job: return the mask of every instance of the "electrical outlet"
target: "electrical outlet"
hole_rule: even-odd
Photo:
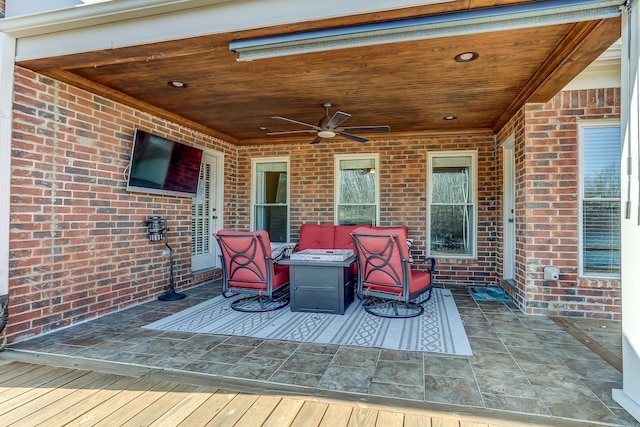
[[[165,256],[171,255],[170,254],[170,250],[168,249],[166,249],[162,251],[162,255]]]

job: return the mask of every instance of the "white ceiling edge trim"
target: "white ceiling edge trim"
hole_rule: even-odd
[[[45,34],[114,22],[126,19],[133,19],[158,14],[174,12],[197,7],[208,6],[231,1],[229,0],[170,0],[166,1],[158,0],[121,0],[87,4],[63,9],[51,10],[45,10],[41,13],[5,18],[0,21],[0,30],[16,38]]]
[[[136,10],[130,15],[122,14],[111,22],[97,23],[90,25],[80,25],[76,22],[63,23],[56,32],[54,27],[48,27],[46,33],[18,37],[16,56],[17,61],[50,57],[92,51],[104,50],[233,31],[237,31],[270,26],[384,10],[415,5],[416,0],[378,0],[373,7],[370,0],[325,0],[311,4],[297,0],[249,0],[221,2],[205,7],[192,7],[208,0],[181,0],[183,4],[190,6],[177,11],[162,13],[149,13],[160,9]],[[109,4],[102,3],[94,6],[86,6],[79,9],[91,9]],[[145,3],[161,2],[161,0],[139,0]],[[23,34],[24,30],[15,29],[11,34]],[[442,0],[432,0],[421,4],[442,2]],[[90,22],[93,18],[85,17],[83,23]],[[70,29],[66,27],[73,23],[77,28]],[[174,0],[170,2],[175,6],[180,0]],[[4,29],[2,20],[0,20],[0,30]],[[139,4],[131,0],[127,0],[127,3]],[[140,14],[145,16],[131,18]],[[105,14],[104,19],[110,18]]]
[[[0,19],[0,32],[4,32],[18,39],[52,34],[108,24],[116,24],[128,20],[142,19],[169,14],[178,14],[182,12],[197,9],[204,15],[214,18],[214,22],[220,25],[225,23],[214,16],[218,11],[225,15],[225,10],[232,10],[242,16],[243,20],[234,20],[221,28],[225,31],[233,31],[307,21],[426,5],[450,2],[454,0],[378,0],[374,2],[367,0],[325,0],[311,3],[292,0],[119,0],[88,4],[60,10],[48,11],[36,14]],[[209,25],[205,32],[200,24],[202,20],[197,20],[194,27],[191,22],[181,24],[180,38],[212,33],[211,28],[217,29],[216,25]],[[169,40],[165,37],[155,41]]]

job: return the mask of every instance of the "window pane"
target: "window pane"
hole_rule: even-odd
[[[287,238],[287,206],[277,205],[273,206],[255,206],[255,225],[257,230],[266,230],[269,234],[270,240],[273,242],[286,242]]]
[[[583,155],[584,183],[584,198],[616,198],[620,197],[620,169],[621,135],[619,127],[604,127],[600,128],[584,128]]]
[[[472,207],[460,205],[456,206],[448,206],[436,205],[431,207],[431,254],[471,254],[473,245],[471,241]]]
[[[282,162],[275,162],[273,163],[261,163],[256,165],[256,182],[257,186],[256,193],[256,203],[260,204],[271,203],[287,203],[287,184],[286,163]]]
[[[376,225],[375,221],[376,215],[376,205],[361,206],[363,205],[355,206],[338,206],[338,225],[350,225],[361,224]]]
[[[460,203],[464,204],[469,202],[470,175],[470,171],[469,167],[434,167],[432,173],[432,203]]]
[[[357,169],[341,170],[340,175],[340,198],[339,203],[347,204],[350,203],[371,203],[375,204],[375,171],[369,168]]]
[[[583,270],[587,273],[620,273],[620,201],[583,201]]]

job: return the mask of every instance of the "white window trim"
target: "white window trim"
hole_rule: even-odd
[[[373,159],[375,167],[375,187],[376,225],[380,225],[380,172],[379,153],[359,153],[357,154],[338,154],[334,155],[334,223],[336,226],[339,222],[339,214],[338,209],[340,185],[339,179],[340,171],[340,161],[342,160]]]
[[[437,258],[473,259],[477,258],[478,225],[478,201],[477,197],[478,189],[478,182],[477,175],[478,171],[477,154],[477,150],[457,150],[453,151],[447,151],[427,152],[427,176],[428,190],[426,236],[426,248],[427,256]],[[441,157],[471,157],[472,166],[470,187],[471,196],[470,198],[473,202],[473,220],[470,228],[473,234],[473,242],[471,254],[431,254],[431,221],[432,189],[432,173],[433,159]]]
[[[286,241],[290,241],[291,218],[290,211],[291,207],[290,200],[290,156],[283,156],[281,157],[274,157],[252,158],[251,162],[252,162],[251,194],[250,209],[250,227],[252,231],[256,231],[255,224],[255,208],[257,184],[257,175],[256,170],[258,164],[269,163],[286,163],[287,183],[287,196],[286,200],[287,212],[287,236]]]
[[[613,127],[620,126],[620,121],[616,119],[605,119],[601,120],[577,120],[578,132],[578,210],[578,276],[583,278],[598,279],[620,279],[621,273],[590,273],[584,271],[583,252],[583,213],[584,191],[584,152],[583,148],[584,134],[584,129],[591,128]],[[622,193],[619,199],[622,200]]]

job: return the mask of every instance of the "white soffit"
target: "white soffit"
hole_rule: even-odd
[[[38,14],[0,20],[0,30],[17,38],[16,61],[26,60],[123,47],[220,33],[361,14],[430,4],[445,3],[453,0],[378,0],[374,2],[367,0],[324,0],[320,2],[309,2],[297,0],[151,0],[122,0],[105,2]]]
[[[621,41],[620,39],[607,50],[566,86],[563,90],[577,90],[621,87]]]

